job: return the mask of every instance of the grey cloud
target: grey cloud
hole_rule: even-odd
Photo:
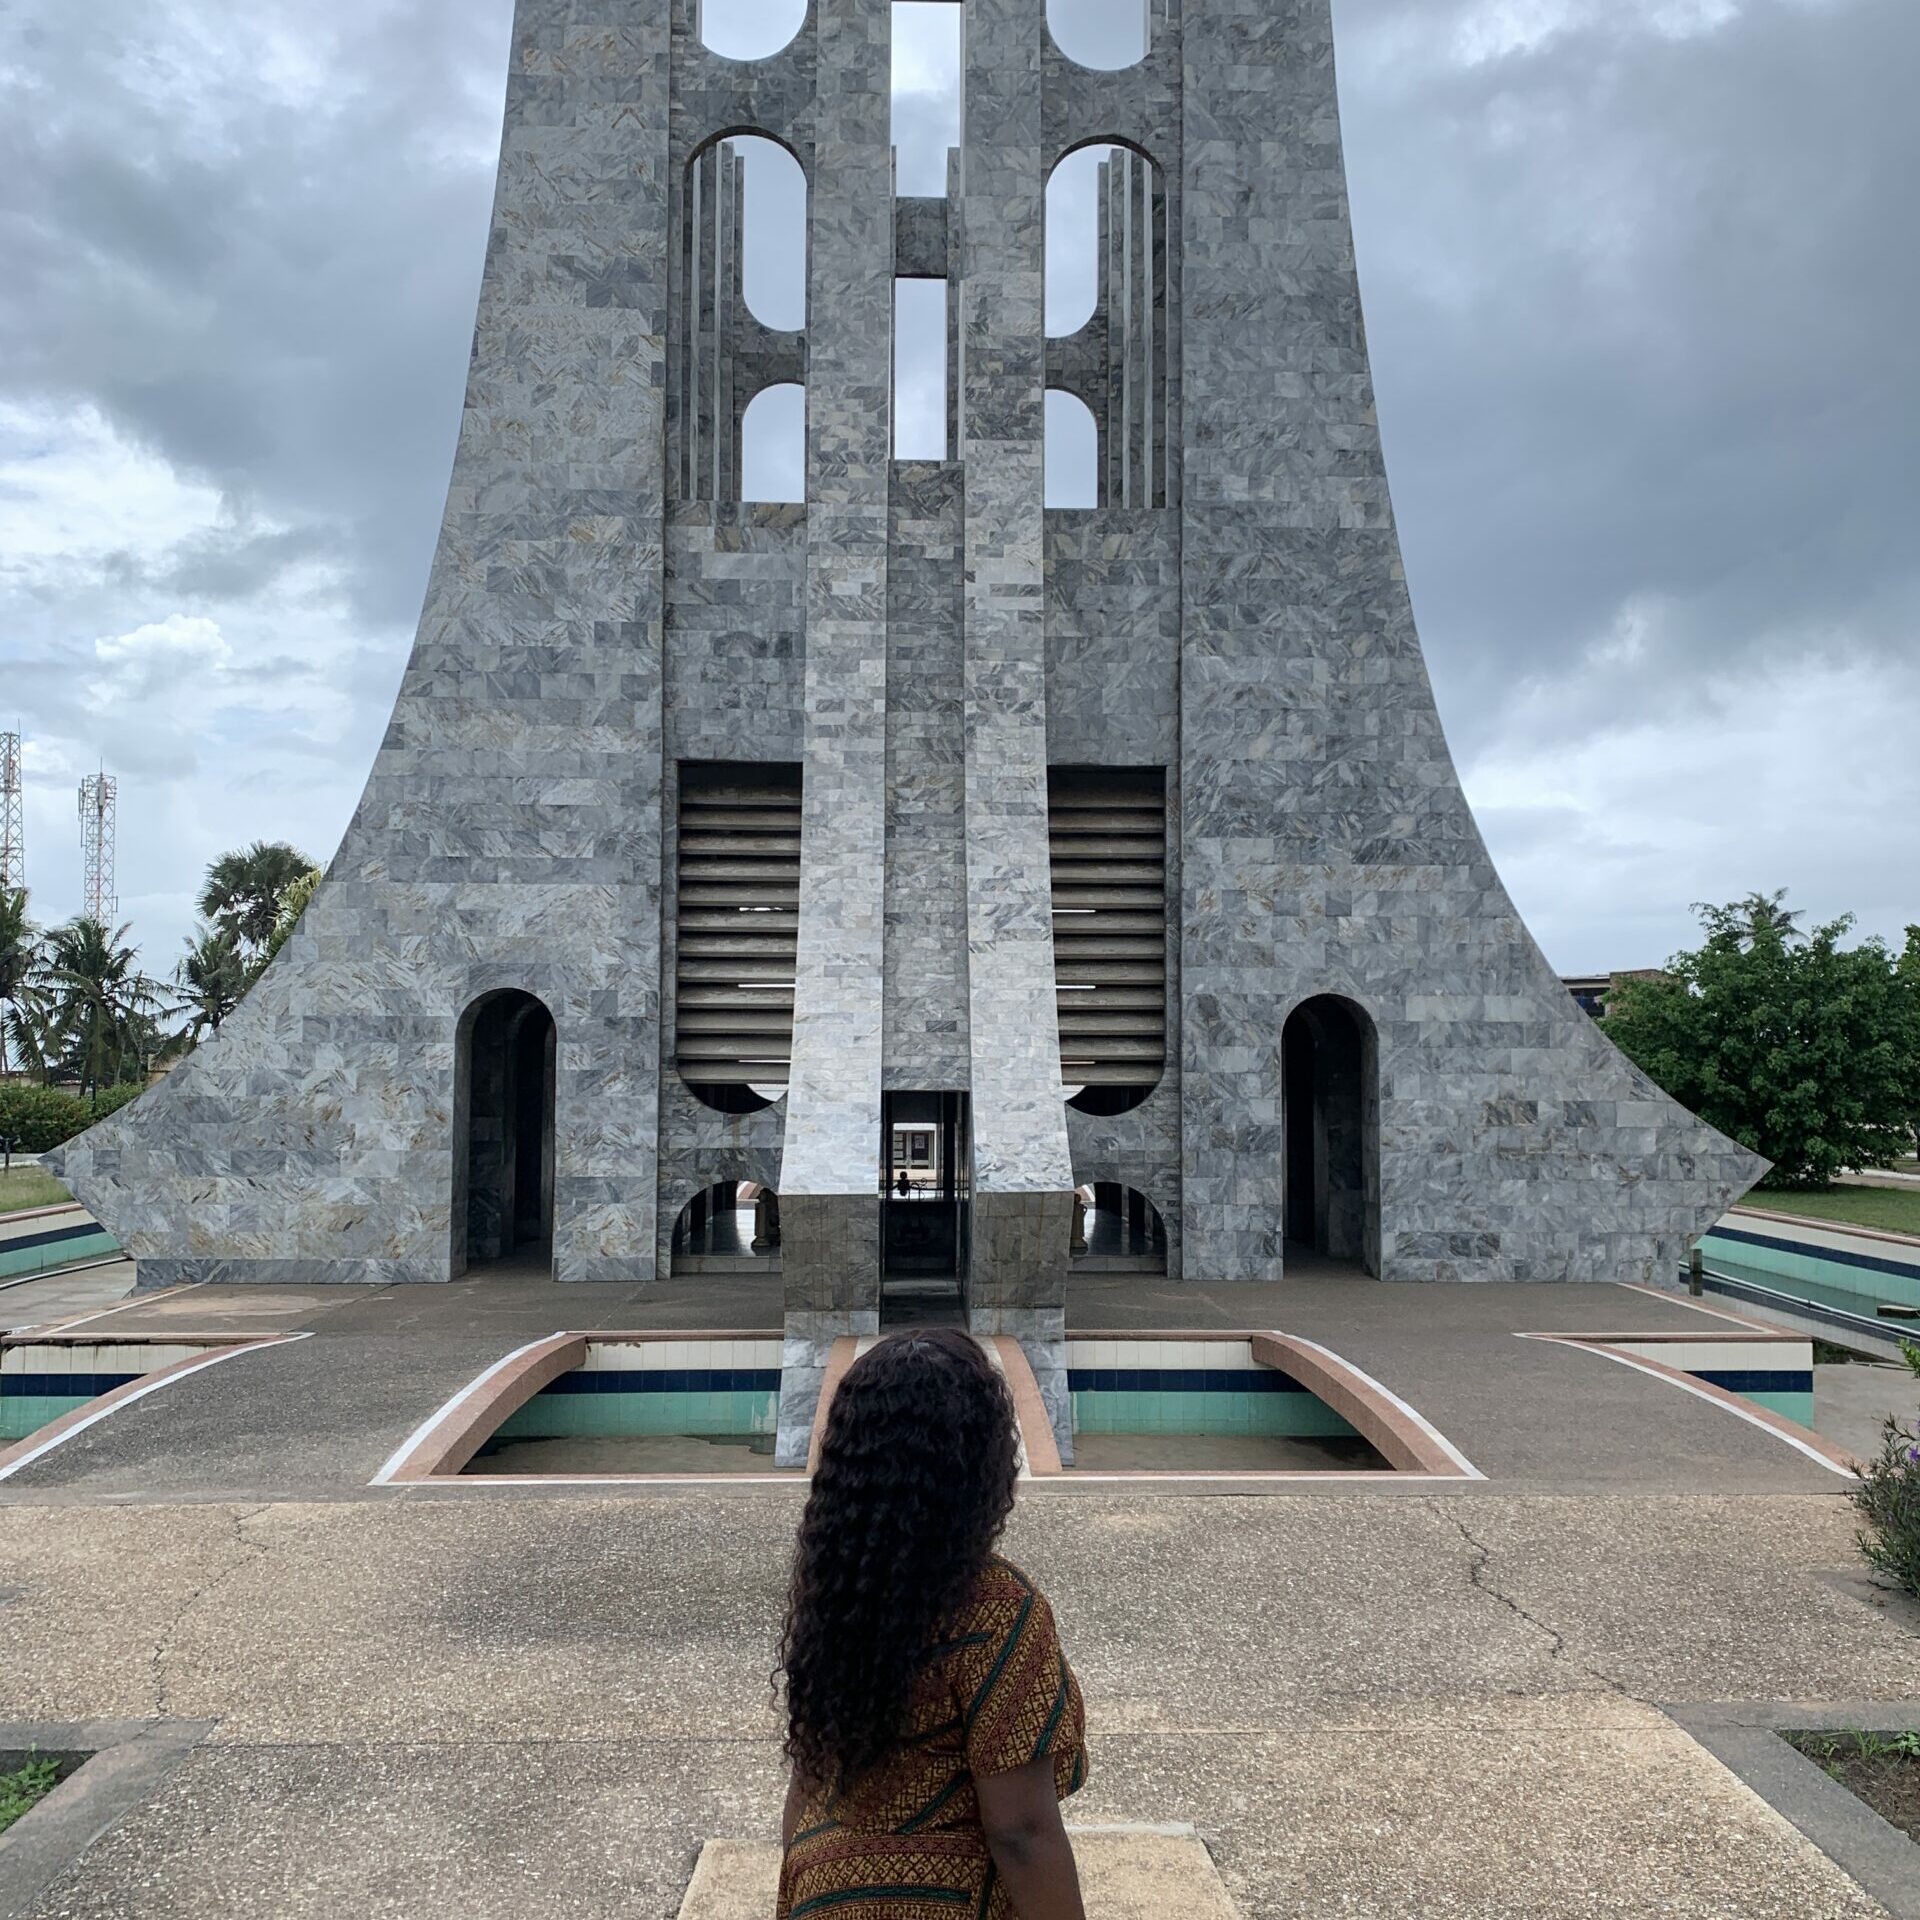
[[[1920,574],[1910,530],[1920,516],[1920,371],[1909,345],[1920,285],[1910,200],[1920,161],[1910,82],[1920,67],[1920,9],[1909,0],[1747,0],[1730,22],[1692,37],[1648,30],[1646,0],[1569,7],[1582,24],[1499,59],[1462,65],[1450,32],[1490,0],[1335,0],[1362,283],[1409,574],[1449,729],[1466,763],[1524,736],[1578,746],[1639,718],[1712,726],[1711,680],[1868,657],[1888,705],[1920,719]],[[234,642],[236,685],[298,660],[348,706],[333,737],[282,714],[253,742],[201,743],[194,795],[209,816],[244,791],[251,818],[298,765],[274,824],[325,851],[377,740],[421,597],[453,448],[487,217],[512,0],[259,0],[0,0],[0,370],[0,401],[102,409],[120,434],[223,493],[222,524],[160,554],[0,556],[0,591],[31,618],[12,629],[5,679],[37,730],[98,745],[85,691],[88,642],[177,610],[213,612]],[[1643,957],[1671,946],[1689,897],[1798,880],[1798,846],[1766,873],[1720,850],[1664,877],[1659,839],[1635,826],[1561,882],[1577,807],[1489,806],[1486,827],[1559,958],[1605,961],[1609,925]],[[148,50],[185,20],[216,53],[263,26],[287,37],[327,91],[292,107],[234,66],[161,72]],[[939,192],[958,101],[949,75],[899,103],[901,180]],[[326,658],[301,656],[282,629],[297,570],[310,565],[341,600]],[[1900,867],[1900,836],[1850,818],[1847,886]],[[1124,35],[1130,0],[1053,0],[1062,25]],[[937,341],[903,338],[904,375],[923,414],[937,385]],[[798,273],[803,228],[776,206],[760,266]],[[1625,612],[1640,617],[1636,658],[1597,658]],[[956,8],[921,9],[917,31],[951,29]],[[1719,801],[1726,844],[1740,839],[1739,799]]]
[[[1648,30],[1637,6],[1592,10],[1584,28],[1482,66],[1411,64],[1441,39],[1435,19],[1467,9],[1417,0],[1337,0],[1358,243],[1385,432],[1416,601],[1452,731],[1468,752],[1499,728],[1512,690],[1537,678],[1576,674],[1626,606],[1651,599],[1662,609],[1631,672],[1591,673],[1569,727],[1689,695],[1703,677],[1831,648],[1895,656],[1912,649],[1920,586],[1910,534],[1920,489],[1911,449],[1920,383],[1909,341],[1920,276],[1909,234],[1920,137],[1909,86],[1920,65],[1920,12],[1906,0],[1756,1],[1715,31],[1681,39]]]
[[[240,508],[347,550],[347,590],[366,621],[404,625],[417,612],[455,428],[492,185],[486,149],[497,126],[510,0],[344,0],[325,32],[292,0],[250,10],[249,18],[336,57],[337,92],[302,112],[216,77],[214,99],[188,104],[155,92],[140,51],[153,33],[150,8],[124,0],[73,8],[51,0],[26,8],[41,37],[0,123],[0,238],[13,266],[0,308],[0,391],[15,399],[96,403],[128,438],[223,489]],[[218,43],[225,7],[181,7]]]

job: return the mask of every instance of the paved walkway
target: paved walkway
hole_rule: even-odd
[[[1561,1915],[1730,1920],[1886,1920],[1883,1911],[1661,1711],[1673,1703],[1920,1699],[1920,1631],[1862,1589],[1843,1485],[1774,1440],[1660,1382],[1518,1331],[1684,1329],[1706,1323],[1687,1301],[1612,1288],[1389,1289],[1330,1272],[1270,1290],[1089,1283],[1075,1291],[1078,1326],[1280,1326],[1332,1346],[1423,1409],[1490,1477],[1478,1487],[1295,1485],[1226,1497],[1100,1488],[1023,1500],[1009,1546],[1052,1593],[1089,1695],[1094,1773],[1076,1821],[1191,1824],[1245,1920],[1558,1920]],[[768,1837],[779,1810],[778,1730],[766,1689],[798,1506],[794,1488],[599,1493],[369,1489],[384,1455],[456,1387],[513,1346],[562,1328],[778,1324],[773,1288],[573,1289],[510,1273],[423,1289],[196,1289],[130,1301],[97,1325],[155,1332],[307,1331],[311,1338],[231,1360],[129,1407],[0,1488],[0,1722],[153,1721],[208,1730],[166,1783],[77,1856],[27,1909],[33,1919],[672,1920],[706,1841]]]
[[[1089,1696],[1093,1775],[1076,1820],[1193,1823],[1246,1920],[1679,1916],[1683,1920],[1875,1920],[1881,1911],[1658,1711],[1661,1701],[1920,1697],[1920,1635],[1825,1579],[1852,1562],[1851,1516],[1834,1496],[1403,1499],[1289,1495],[1253,1499],[1037,1498],[1016,1515],[1010,1548],[1051,1591]],[[0,1716],[48,1721],[159,1716],[214,1722],[212,1734],[167,1786],[90,1849],[33,1911],[35,1920],[215,1920],[232,1915],[369,1920],[671,1920],[706,1839],[766,1837],[776,1822],[781,1782],[767,1681],[795,1515],[790,1503],[713,1495],[659,1502],[494,1500],[16,1507],[0,1535]]]

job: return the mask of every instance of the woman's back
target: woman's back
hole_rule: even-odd
[[[785,1649],[794,1776],[785,1817],[780,1920],[845,1912],[869,1920],[932,1920],[957,1913],[986,1920],[1080,1920],[1080,1898],[1057,1804],[1084,1782],[1084,1705],[1047,1601],[1022,1571],[989,1551],[1011,1506],[1016,1452],[1004,1386],[966,1335],[928,1333],[881,1343],[850,1370],[834,1404],[800,1544]]]

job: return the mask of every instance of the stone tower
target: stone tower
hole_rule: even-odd
[[[820,0],[783,53],[736,63],[702,46],[693,0],[519,0],[498,187],[461,438],[422,625],[367,791],[305,921],[236,1017],[159,1090],[68,1149],[64,1174],[140,1259],[143,1279],[443,1280],[519,1245],[565,1281],[650,1282],[683,1265],[713,1189],[777,1190],[783,1287],[796,1340],[874,1324],[894,1264],[951,1271],[975,1324],[1044,1340],[1059,1329],[1082,1193],[1121,1227],[1115,1267],[1197,1280],[1278,1281],[1299,1261],[1403,1280],[1661,1279],[1759,1165],[1660,1095],[1573,1005],[1521,924],[1491,866],[1445,749],[1408,604],[1376,424],[1344,186],[1328,0],[1152,0],[1150,51],[1126,71],[1085,71],[1052,44],[1042,0],[965,0],[963,134],[944,199],[894,193],[888,0]],[[809,182],[809,305],[804,332],[766,329],[740,299],[740,169],[728,139],[753,132],[786,145]],[[890,426],[895,279],[944,280],[951,322],[949,460],[896,462]],[[1044,208],[1052,167],[1085,145],[1105,145],[1097,310],[1071,339],[1044,337]],[[806,504],[741,501],[741,421],[757,392],[782,381],[806,386]],[[1099,422],[1099,504],[1048,509],[1042,470],[1048,389],[1084,400]],[[925,1147],[918,1216],[885,1197],[902,1139]]]

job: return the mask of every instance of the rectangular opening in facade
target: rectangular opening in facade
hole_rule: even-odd
[[[896,155],[896,192],[911,196],[943,196],[947,193],[948,151],[961,143],[961,51],[964,8],[947,0],[897,0],[892,9],[892,138]]]
[[[948,436],[950,372],[948,349],[948,284],[945,280],[902,279],[895,281],[895,337],[894,458],[905,461],[944,461],[950,457]]]
[[[676,926],[676,1062],[685,1081],[707,1102],[728,1111],[749,1110],[784,1091],[790,1073],[798,927],[802,774],[797,764],[687,763],[680,765]]]
[[[890,1324],[945,1318],[958,1314],[965,1253],[968,1188],[968,1094],[954,1091],[886,1093],[882,1100],[883,1236],[886,1316]]]

